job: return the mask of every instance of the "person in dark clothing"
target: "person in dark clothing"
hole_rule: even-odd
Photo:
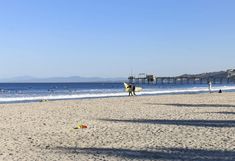
[[[222,92],[221,88],[218,93],[222,93]]]
[[[133,83],[132,87],[132,91],[133,95],[137,95],[135,93],[135,85]]]

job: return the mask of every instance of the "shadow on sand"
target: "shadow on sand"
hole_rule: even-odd
[[[149,151],[145,150],[134,150],[128,149],[106,148],[89,148],[69,147],[57,147],[50,150],[53,150],[59,153],[65,153],[93,155],[98,156],[103,155],[107,157],[116,157],[122,159],[127,159],[134,160],[132,159],[145,160],[158,160],[156,159],[163,160],[191,160],[210,161],[217,161],[221,160],[226,161],[230,161],[235,160],[235,152],[233,151],[208,150],[200,149],[194,149],[174,148],[170,148],[158,149]]]
[[[223,111],[225,112],[203,112],[206,113],[219,114],[232,115],[234,115],[235,113],[235,112],[229,112]]]
[[[134,123],[151,124],[160,124],[169,125],[186,126],[190,126],[207,127],[235,127],[235,120],[169,120],[151,119],[144,119],[128,120],[110,119],[99,119],[102,121],[120,122],[129,123]]]
[[[184,107],[235,107],[235,105],[225,104],[183,104],[179,103],[169,104],[155,103],[145,103],[148,105],[162,105],[169,106]]]

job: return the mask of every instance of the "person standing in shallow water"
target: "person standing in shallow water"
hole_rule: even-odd
[[[209,93],[212,93],[212,82],[210,81],[208,81],[208,85]]]

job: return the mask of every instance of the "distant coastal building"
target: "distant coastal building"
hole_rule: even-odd
[[[130,76],[128,77],[129,83],[146,83],[146,81],[149,85],[149,83],[153,83],[154,82],[156,77],[155,76],[150,74],[141,73],[137,76],[139,77]]]
[[[149,83],[156,84],[205,84],[209,82],[207,81],[211,81],[214,84],[233,83],[235,83],[235,69],[230,69],[226,71],[213,72],[197,74],[185,74],[180,76],[174,77],[157,77],[152,74],[150,74],[140,73],[137,77],[133,76],[129,76],[128,79],[130,83],[146,83],[151,84]]]

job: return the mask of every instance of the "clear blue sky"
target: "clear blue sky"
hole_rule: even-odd
[[[0,77],[3,78],[27,75],[41,77],[68,76],[76,75],[80,76],[125,77],[129,75],[132,71],[135,75],[142,72],[149,73],[153,73],[162,76],[172,76],[187,73],[197,73],[209,71],[217,71],[235,67],[235,0],[0,0]]]

